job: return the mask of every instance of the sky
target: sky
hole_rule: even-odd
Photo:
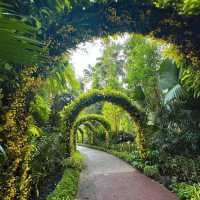
[[[73,66],[77,77],[82,77],[83,75],[83,70],[87,68],[88,65],[92,65],[96,64],[98,58],[101,57],[101,56],[103,52],[103,47],[102,43],[100,39],[98,39],[93,41],[79,44],[77,48],[73,51],[72,52],[70,58],[70,62]]]
[[[84,43],[79,44],[76,49],[71,52],[70,61],[70,62],[73,66],[75,70],[75,75],[76,73],[77,78],[82,77],[83,77],[83,73],[84,69],[86,69],[88,65],[90,65],[94,66],[96,63],[98,58],[102,56],[103,52],[104,49],[103,44],[101,41],[101,39],[97,39]],[[126,33],[122,35],[117,37],[117,40],[115,37],[115,41],[113,38],[113,41],[119,44],[123,44],[129,37],[129,35],[130,34]]]

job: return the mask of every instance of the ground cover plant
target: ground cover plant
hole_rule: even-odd
[[[60,181],[57,185],[55,189],[52,193],[48,195],[47,200],[67,199],[71,200],[75,199],[77,191],[79,179],[80,172],[84,167],[84,159],[80,154],[79,152],[75,152],[71,157],[64,160],[65,170],[62,177]]]

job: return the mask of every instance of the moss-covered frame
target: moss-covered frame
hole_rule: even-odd
[[[129,113],[133,120],[134,125],[136,130],[136,142],[139,150],[141,154],[141,156],[144,156],[145,143],[144,138],[143,129],[141,126],[145,120],[146,116],[144,112],[139,109],[131,100],[129,97],[122,93],[117,91],[109,90],[92,90],[81,95],[65,108],[64,113],[66,117],[65,119],[66,123],[66,133],[68,150],[70,153],[74,151],[75,150],[74,145],[74,137],[75,137],[73,128],[76,120],[80,112],[85,108],[89,106],[98,102],[102,102],[104,101],[112,103],[119,106]]]
[[[103,115],[95,114],[88,114],[86,115],[85,115],[80,118],[79,118],[75,121],[73,131],[74,129],[74,134],[78,133],[77,132],[78,127],[87,122],[97,122],[99,123],[105,128],[106,132],[106,144],[108,147],[109,143],[109,134],[111,130],[111,126],[108,120],[106,120],[106,119]],[[76,146],[76,135],[74,138],[74,146]],[[88,125],[87,123],[86,125]],[[90,125],[92,125],[91,123]]]

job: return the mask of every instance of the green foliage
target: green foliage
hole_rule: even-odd
[[[104,115],[92,114],[86,114],[88,115],[84,115],[77,119],[74,124],[74,130],[76,131],[79,126],[85,122],[95,122],[95,121],[100,123],[103,127],[104,126],[105,129],[109,131],[111,130],[110,123],[106,120],[107,119],[102,116]]]
[[[116,133],[120,130],[126,130],[130,128],[131,127],[132,129],[133,125],[133,123],[126,123],[131,121],[132,120],[128,121],[129,117],[126,113],[124,113],[123,109],[118,106],[114,105],[110,103],[104,103],[102,111],[104,116],[105,116],[110,123],[112,128],[112,131]]]
[[[193,155],[198,155],[200,151],[199,144],[200,138],[198,132],[199,131],[191,131],[192,127],[188,127],[188,123],[186,129],[181,127],[184,130],[180,131],[179,129],[172,130],[174,129],[169,130],[169,128],[167,129],[163,129],[162,132],[158,132],[153,136],[152,141],[152,145],[157,148],[160,152],[165,152],[175,155],[173,154],[186,155],[188,156]],[[185,126],[184,122],[182,120],[183,126]],[[182,116],[185,118],[185,115]],[[172,120],[172,115],[171,118]]]
[[[63,161],[66,156],[66,139],[64,135],[67,130],[67,138],[79,113],[88,105],[102,101],[108,101],[121,107],[131,115],[136,124],[138,136],[137,143],[142,151],[144,140],[143,131],[148,129],[145,119],[147,115],[155,116],[159,123],[154,123],[151,116],[151,125],[155,127],[151,134],[154,135],[154,130],[159,128],[159,133],[155,135],[157,139],[155,147],[160,150],[158,155],[147,155],[146,162],[135,152],[129,154],[122,152],[115,154],[142,170],[147,166],[146,171],[153,174],[151,167],[157,165],[162,173],[167,176],[175,176],[180,180],[197,182],[199,178],[199,161],[197,157],[199,152],[198,117],[192,117],[199,106],[186,98],[180,100],[183,91],[192,92],[197,101],[199,96],[199,74],[198,70],[199,48],[199,32],[198,28],[199,22],[193,15],[199,15],[199,2],[195,0],[172,1],[157,0],[157,6],[167,8],[162,10],[156,9],[147,1],[117,1],[110,4],[108,1],[86,1],[54,0],[34,1],[26,0],[20,1],[10,0],[10,5],[0,3],[0,108],[1,115],[0,124],[0,143],[3,148],[0,152],[5,157],[5,151],[8,159],[0,170],[0,191],[5,182],[9,187],[6,195],[11,199],[26,199],[29,195],[29,183],[38,192],[45,179],[51,174],[63,170]],[[111,45],[107,43],[103,56],[94,68],[93,72],[93,87],[98,88],[109,87],[110,91],[92,91],[76,99],[66,110],[64,114],[66,118],[64,122],[59,112],[63,108],[51,110],[51,105],[54,98],[67,92],[73,96],[79,92],[80,86],[75,77],[74,71],[67,61],[65,51],[81,42],[97,36],[102,36],[111,33],[127,31],[131,32],[135,31],[147,34],[151,32],[159,38],[163,38],[178,44],[188,59],[194,66],[182,66],[181,62],[174,64],[171,59],[167,60],[160,53],[166,44],[157,45],[155,41],[148,37],[136,36],[131,38],[126,47],[127,55],[120,57],[122,49],[120,45]],[[67,173],[67,180],[72,187],[69,192],[74,194],[74,185],[70,173],[77,177],[73,172],[74,168],[80,168],[81,164],[70,158],[67,162],[71,168]],[[178,16],[168,8],[173,6],[181,14],[190,15],[190,18]],[[25,77],[21,75],[24,69],[32,68],[24,65],[36,65],[37,70],[27,71]],[[124,117],[123,127],[130,127],[129,118]],[[181,68],[181,84],[178,79],[177,66]],[[136,106],[127,96],[139,102],[140,107]],[[65,180],[61,189],[67,189]],[[58,195],[57,199],[69,197]],[[166,94],[159,89],[168,89]],[[124,93],[113,92],[112,89],[118,90]],[[58,189],[57,194],[65,191]],[[46,59],[48,49],[50,57]],[[190,104],[191,108],[186,107],[186,103]],[[155,139],[149,134],[148,139]],[[186,116],[186,111],[192,114]],[[64,127],[66,121],[68,127]],[[24,91],[22,85],[27,89]],[[1,178],[4,173],[6,177]],[[26,190],[21,191],[24,186]],[[126,64],[122,59],[126,59]]]
[[[43,48],[43,44],[36,40],[35,39],[34,34],[35,36],[37,29],[25,23],[22,18],[17,18],[17,16],[13,14],[13,10],[8,6],[10,5],[3,4],[2,5],[0,1],[0,25],[1,23],[0,32],[0,44],[1,42],[0,51],[0,58],[1,62],[2,60],[10,63],[25,64],[29,64],[40,63],[45,60],[45,51],[41,48]],[[5,12],[2,8],[3,7],[7,7]]]
[[[87,80],[92,82],[92,87],[95,89],[101,89],[105,88],[114,89],[118,89],[122,90],[122,80],[124,75],[123,66],[122,67],[123,62],[123,58],[120,54],[123,46],[115,43],[114,41],[110,40],[106,40],[104,43],[104,48],[103,55],[99,58],[97,64],[96,62],[95,66],[91,66],[91,69],[86,70],[85,73]]]
[[[176,183],[176,182],[172,184],[171,187],[174,192],[176,192],[176,193],[181,200],[198,200],[200,197],[200,188],[199,184],[193,184],[195,185],[188,184],[184,182],[178,183]]]
[[[181,97],[184,96],[185,93],[183,89],[180,84],[178,84],[176,85],[168,91],[166,95],[165,94],[164,104],[167,104],[173,101],[174,100],[180,100]]]
[[[142,170],[144,170],[144,174],[145,174],[150,177],[152,177],[156,179],[160,179],[159,178],[160,175],[159,170],[157,165],[149,166],[150,165],[145,165],[144,169]]]
[[[193,186],[183,182],[181,183],[173,183],[171,186],[172,189],[175,193],[176,191],[176,193],[180,199],[187,200],[191,199],[192,194],[193,192],[193,188],[194,190]]]
[[[150,39],[146,38],[141,35],[132,35],[132,36],[126,44],[125,48],[125,52],[127,56],[127,60],[125,68],[126,68],[127,72],[127,80],[128,82],[133,84],[138,81],[138,84],[142,82],[144,84],[145,81],[149,81],[145,84],[151,84],[155,81],[155,77],[156,67],[158,64],[159,60],[159,56],[158,51],[156,51],[157,47],[156,43],[151,42]]]
[[[133,160],[132,161],[131,165],[138,169],[142,171],[144,169],[145,165],[144,161],[139,154],[139,152],[138,151],[134,151],[132,152],[131,152]]]
[[[47,99],[45,99],[45,97],[38,95],[36,95],[34,101],[31,102],[30,107],[30,111],[36,121],[43,122],[47,121],[49,117],[50,111],[50,107],[49,103]]]
[[[88,128],[90,133],[89,132],[88,138],[89,136],[89,143],[93,143],[93,139],[97,137],[97,132],[99,136],[99,131],[97,129],[97,125],[101,125],[105,130],[104,136],[105,135],[104,139],[106,144],[109,145],[109,141],[111,130],[111,126],[110,124],[103,115],[93,114],[85,114],[87,115],[83,115],[76,120],[73,127],[73,131],[75,135],[77,135],[77,131],[79,126],[83,125]]]
[[[173,60],[169,59],[166,59],[160,64],[159,69],[159,84],[162,90],[169,89],[170,89],[176,85],[178,81],[178,70],[176,65]]]
[[[63,164],[65,168],[65,170],[61,180],[57,185],[55,189],[47,198],[47,200],[58,200],[63,199],[70,200],[74,200],[75,198],[78,186],[78,184],[80,172],[84,167],[84,157],[77,151],[78,152],[74,152],[72,156],[64,160]]]
[[[140,126],[143,122],[142,119],[144,119],[144,113],[140,111],[136,105],[124,94],[123,93],[110,90],[92,90],[82,95],[65,108],[64,114],[66,118],[66,123],[67,127],[66,128],[68,132],[68,136],[70,143],[70,147],[69,152],[73,151],[74,147],[74,134],[72,129],[75,121],[80,112],[86,107],[95,103],[104,101],[111,102],[121,107],[130,114],[130,115],[137,126],[136,137],[138,148],[143,156],[144,154],[144,137],[141,129]]]
[[[200,199],[200,184],[196,184],[194,187],[194,188],[191,200],[193,200]]]
[[[68,168],[76,169],[81,170],[83,169],[85,165],[84,162],[84,157],[78,152],[74,152],[71,157],[68,158],[64,160],[64,164],[63,162],[64,166],[66,166]]]
[[[35,125],[30,125],[27,130],[27,134],[30,136],[39,137],[43,134],[43,132],[40,128]]]
[[[199,76],[199,72],[195,72],[191,67],[187,67],[189,68],[184,69],[182,74],[181,77],[181,81],[184,85],[186,87],[187,91],[192,91],[194,95],[195,98],[196,96],[196,98],[200,97],[200,87],[199,80],[200,80]]]
[[[74,169],[70,168],[68,169],[66,169],[61,180],[56,187],[52,194],[50,194],[47,198],[47,200],[59,200],[63,199],[68,200],[74,200],[75,198],[78,186],[79,174],[80,172]]]
[[[175,8],[180,14],[189,15],[199,15],[200,13],[200,2],[197,0],[183,0],[179,1],[167,0],[153,0],[154,4],[158,7],[165,8],[171,7],[169,8]]]
[[[200,157],[193,159],[189,157],[181,156],[173,156],[175,157],[160,155],[159,161],[160,163],[160,168],[162,171],[162,173],[167,175],[171,177],[178,177],[176,178],[180,181],[189,182],[189,181],[194,182],[198,182],[200,177],[199,169],[200,165]]]
[[[57,132],[49,132],[51,133],[44,132],[42,136],[32,139],[32,145],[34,148],[32,159],[30,163],[31,172],[32,176],[32,187],[36,190],[33,192],[37,194],[36,196],[40,195],[40,192],[45,192],[41,190],[44,182],[44,180],[48,180],[48,178],[54,174],[59,171],[59,175],[63,170],[63,161],[66,157],[65,155],[65,151],[66,147],[64,139],[61,133]],[[34,198],[36,198],[35,195]]]
[[[55,68],[53,69],[48,77],[45,82],[43,86],[43,92],[51,94],[55,95],[54,96],[62,94],[67,92],[78,91],[80,88],[80,84],[75,75],[75,73],[73,67],[66,61],[61,58],[61,61],[55,65]]]
[[[132,154],[130,154],[126,152],[124,152],[112,151],[112,154],[122,159],[123,160],[124,160],[129,163],[131,163],[133,161],[133,157]]]

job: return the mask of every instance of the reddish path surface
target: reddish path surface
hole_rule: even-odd
[[[111,155],[101,151],[91,149],[84,147],[78,147],[79,151],[86,157],[86,162],[87,166],[85,170],[81,174],[79,189],[77,197],[78,200],[179,200],[176,196],[164,187],[158,183],[145,176],[129,165],[123,161]]]

